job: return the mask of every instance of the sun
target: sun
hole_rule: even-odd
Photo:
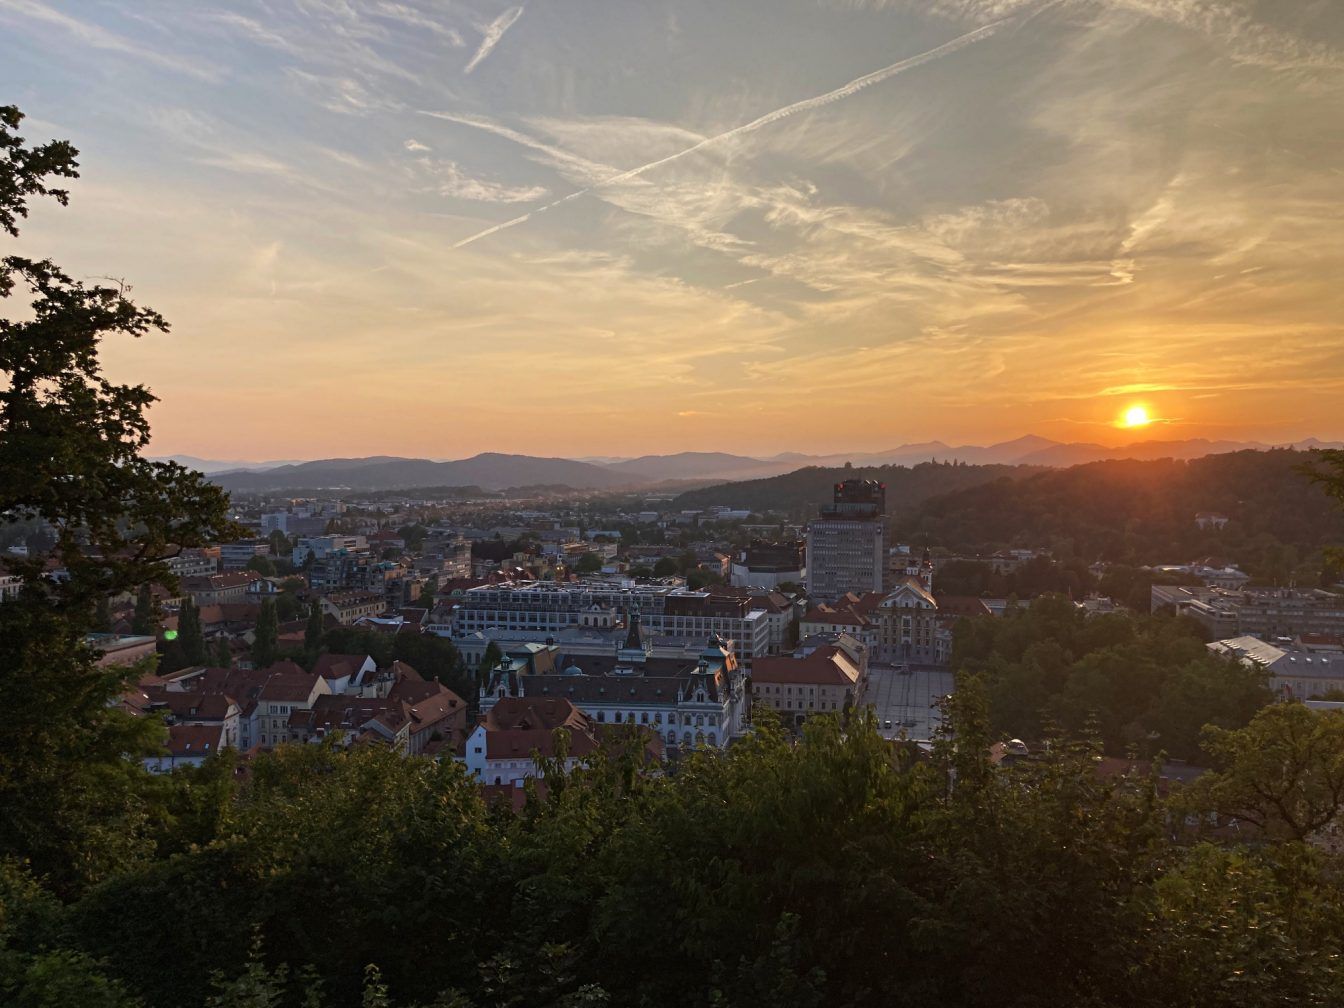
[[[1145,427],[1152,422],[1147,408],[1141,405],[1135,405],[1126,409],[1122,417],[1121,426],[1128,428],[1134,428]]]

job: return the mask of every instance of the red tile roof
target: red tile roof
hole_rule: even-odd
[[[798,684],[824,686],[852,686],[858,681],[859,670],[840,648],[829,646],[818,647],[805,657],[783,656],[763,656],[755,659],[752,668],[752,684]]]

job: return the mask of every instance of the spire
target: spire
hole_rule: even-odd
[[[643,651],[643,644],[640,633],[639,615],[637,611],[627,610],[626,621],[627,625],[627,632],[622,651]]]

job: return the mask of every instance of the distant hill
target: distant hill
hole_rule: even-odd
[[[207,474],[240,470],[259,471],[286,465],[294,465],[301,464],[302,460],[278,460],[257,462],[253,461],[207,459],[190,455],[173,455],[169,456],[152,456],[150,461],[171,461],[193,470]]]
[[[820,505],[831,500],[832,486],[843,479],[874,479],[887,484],[888,511],[893,514],[911,509],[930,497],[1003,479],[1010,480],[1023,479],[1041,470],[1033,468],[998,465],[982,466],[924,462],[912,467],[898,466],[808,467],[775,477],[724,484],[689,491],[676,497],[670,506],[678,510],[699,509],[720,505],[744,508],[758,512],[773,510],[798,518],[814,516]]]
[[[1320,488],[1311,483],[1299,468],[1311,459],[1310,453],[1281,449],[1206,455],[1199,459],[1106,460],[1064,469],[1041,469],[1024,479],[1001,479],[927,498],[895,521],[895,534],[963,551],[986,552],[1005,547],[1044,547],[1088,561],[1105,560],[1140,564],[1188,562],[1208,556],[1230,559],[1266,576],[1286,580],[1299,564],[1309,561],[1324,546],[1344,544],[1344,517]],[[1229,525],[1221,531],[1198,530],[1193,519],[1201,510],[1228,515]]]
[[[213,481],[230,491],[254,492],[271,490],[345,488],[356,490],[387,490],[431,486],[474,486],[492,490],[519,486],[562,485],[579,490],[613,488],[643,481],[591,464],[564,459],[490,453],[484,453],[462,460],[439,462],[423,459],[380,457],[361,459],[329,459],[279,467],[262,472],[235,472],[214,475]]]
[[[1269,451],[1273,446],[1257,442],[1213,441],[1205,439],[1188,439],[1172,441],[1146,441],[1115,448],[1083,443],[1048,445],[1020,458],[1022,463],[1058,467],[1064,467],[1111,459],[1153,460],[1166,458],[1184,460],[1199,458],[1214,454],[1223,454],[1248,450]],[[1311,439],[1301,444],[1287,447],[1302,448],[1340,446]]]
[[[1264,444],[1196,439],[1180,441],[1148,441],[1113,448],[1091,443],[1062,443],[1032,435],[984,446],[966,445],[952,446],[940,441],[907,444],[883,451],[825,455],[785,453],[765,459],[722,452],[689,452],[618,459],[607,458],[565,459],[485,452],[468,459],[446,461],[388,456],[301,462],[236,463],[182,456],[174,458],[213,477],[227,489],[245,491],[339,487],[364,490],[391,490],[433,485],[478,485],[490,490],[528,486],[567,486],[579,490],[648,487],[659,484],[754,481],[790,474],[804,467],[831,469],[850,464],[857,467],[914,467],[930,461],[955,461],[976,465],[1018,465],[1064,467],[1112,458],[1194,458],[1217,452],[1270,448]],[[1302,446],[1327,446],[1313,439]]]
[[[789,459],[771,461],[750,457],[718,452],[684,452],[671,455],[651,455],[607,464],[608,470],[644,480],[702,479],[706,478],[739,479],[774,475],[797,468],[800,463]]]

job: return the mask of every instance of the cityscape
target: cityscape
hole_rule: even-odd
[[[0,866],[0,1004],[24,1008],[731,1008],[1344,1005],[1344,353],[1338,224],[1344,192],[1344,8],[1232,0],[743,0],[742,4],[228,0],[197,4],[0,0]]]

